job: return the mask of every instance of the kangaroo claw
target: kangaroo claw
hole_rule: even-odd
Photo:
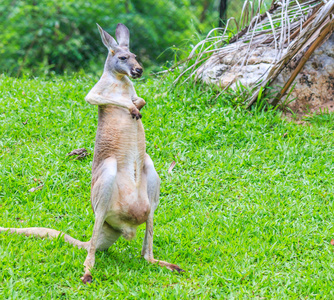
[[[139,119],[142,118],[142,116],[139,111],[135,106],[133,109],[131,109],[130,113],[133,119],[136,118],[137,121]]]

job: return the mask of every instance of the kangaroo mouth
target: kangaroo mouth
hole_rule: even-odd
[[[131,78],[136,79],[140,78],[142,75],[138,74],[131,74]]]
[[[130,75],[131,73],[131,78],[136,79],[141,77],[143,73],[143,70],[141,69],[134,69],[136,70],[131,70]]]

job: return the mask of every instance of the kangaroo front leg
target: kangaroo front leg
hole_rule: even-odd
[[[138,110],[141,110],[142,107],[145,106],[146,102],[144,99],[137,96],[136,96],[132,98],[132,101],[134,105],[135,105]]]
[[[117,99],[117,97],[111,98],[103,96],[101,96],[95,93],[91,92],[89,92],[89,93],[85,98],[86,101],[91,104],[96,105],[112,105],[127,109],[133,118],[139,119],[142,117],[137,108],[135,104],[130,102],[128,103],[123,103],[125,102],[121,100],[123,99]]]
[[[159,203],[160,185],[160,179],[155,169],[152,161],[150,157],[146,154],[145,158],[144,167],[144,172],[146,176],[147,180],[147,190],[148,196],[151,206],[151,210],[147,221],[146,222],[146,228],[143,246],[141,254],[148,262],[153,263],[157,263],[161,266],[164,266],[173,271],[175,270],[179,272],[184,271],[178,265],[172,264],[167,262],[154,259],[153,252],[153,220],[154,212],[157,207]]]
[[[94,266],[95,262],[95,255],[98,245],[104,243],[100,240],[104,236],[102,232],[107,212],[110,205],[112,194],[115,188],[115,180],[117,172],[117,164],[116,159],[112,158],[108,158],[101,163],[100,167],[93,171],[92,184],[91,199],[92,205],[95,215],[95,221],[94,225],[93,232],[88,250],[88,254],[84,263],[85,268],[85,272],[83,277],[81,278],[84,283],[91,283],[92,281],[91,270]]]

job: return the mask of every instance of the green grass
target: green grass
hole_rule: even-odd
[[[211,95],[196,87],[186,87],[166,92],[172,79],[166,78],[163,83],[152,80],[136,84],[137,93],[148,102],[142,112],[147,142],[147,152],[151,155],[162,181],[160,204],[155,216],[155,257],[181,266],[186,272],[179,275],[146,262],[140,255],[145,225],[139,228],[136,240],[129,242],[121,238],[107,251],[97,253],[92,285],[83,285],[80,278],[86,253],[65,243],[63,239],[49,240],[4,233],[0,235],[0,299],[7,299],[191,299],[227,298],[232,299],[295,299],[333,299],[334,260],[333,247],[330,242],[334,236],[333,219],[334,153],[334,118],[326,116],[310,118],[310,125],[299,125],[282,120],[278,112],[258,110],[248,111],[228,104],[227,98],[221,98],[212,106],[208,100]],[[89,200],[92,156],[82,162],[70,159],[65,155],[73,149],[84,147],[93,152],[98,109],[84,102],[84,97],[97,80],[88,76],[42,80],[15,79],[2,76],[0,80],[0,227],[44,226],[61,230],[81,240],[89,240],[94,220]],[[166,171],[174,159],[177,163],[171,175]],[[32,193],[27,191],[43,183],[45,187]]]

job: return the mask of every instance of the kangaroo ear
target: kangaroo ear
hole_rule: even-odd
[[[101,37],[103,44],[110,50],[115,51],[118,45],[114,38],[111,36],[97,24]]]
[[[117,26],[115,36],[116,34],[116,38],[119,44],[119,46],[124,47],[130,48],[129,47],[129,42],[130,34],[128,28],[123,24],[119,23]]]

